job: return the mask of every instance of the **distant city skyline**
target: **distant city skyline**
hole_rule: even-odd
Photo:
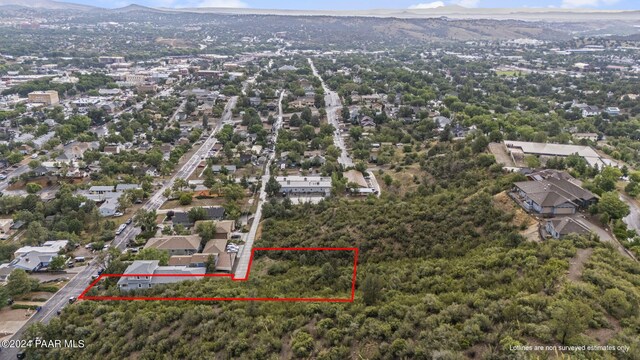
[[[320,2],[312,1],[288,0],[139,0],[135,1],[125,0],[67,0],[67,2],[110,8],[122,7],[131,4],[135,4],[153,7],[172,7],[176,8],[191,7],[219,7],[242,8],[277,9],[315,10],[356,10],[379,9],[401,9],[405,8],[422,9],[430,9],[443,6],[456,5],[472,8],[574,8],[609,10],[631,10],[640,9],[640,5],[637,0],[503,0],[325,0]]]

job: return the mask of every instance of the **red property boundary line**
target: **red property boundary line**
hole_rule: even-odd
[[[195,274],[111,274],[101,274],[84,290],[78,298],[80,300],[98,300],[145,301],[262,301],[285,302],[321,302],[350,303],[354,301],[355,297],[358,256],[359,252],[358,248],[347,248],[311,247],[309,248],[253,248],[250,257],[247,273],[245,278],[235,278],[235,274],[205,274],[201,275]],[[349,298],[276,298],[254,297],[243,298],[227,297],[212,297],[208,298],[194,297],[138,297],[116,296],[87,296],[88,291],[92,288],[102,279],[112,277],[146,276],[169,277],[228,277],[233,281],[248,281],[255,252],[255,251],[354,251],[354,257],[351,290],[351,294]]]

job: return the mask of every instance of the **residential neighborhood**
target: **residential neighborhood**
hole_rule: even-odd
[[[490,0],[304,2],[299,4],[263,0],[106,2],[102,0],[4,0],[0,2],[0,359],[544,359],[557,358],[634,360],[640,352],[640,33],[637,4],[630,0],[552,0],[503,2]]]

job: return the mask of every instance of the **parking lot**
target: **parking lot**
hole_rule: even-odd
[[[292,204],[300,204],[307,203],[316,204],[318,203],[325,198],[325,197],[317,195],[299,195],[295,196],[289,196],[290,200],[291,200]]]
[[[8,307],[0,311],[0,340],[6,340],[10,338],[10,336],[20,329],[29,319],[34,312],[36,311],[32,310],[19,309],[13,310]]]

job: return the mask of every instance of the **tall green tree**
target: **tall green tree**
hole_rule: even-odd
[[[281,187],[280,183],[276,180],[274,176],[271,176],[267,182],[265,188],[265,190],[268,196],[273,197],[277,195],[280,191]]]
[[[5,286],[0,286],[0,309],[7,305],[9,298],[9,293]]]
[[[6,286],[7,290],[11,296],[15,296],[25,294],[35,289],[38,285],[38,280],[29,277],[29,276],[25,271],[20,269],[17,269],[12,271],[8,278]]]
[[[199,222],[196,228],[196,231],[200,236],[203,242],[207,242],[215,237],[217,228],[216,225],[215,221],[201,221],[203,222]]]
[[[564,299],[555,302],[552,306],[551,315],[551,322],[552,326],[555,331],[557,338],[562,344],[566,344],[567,341],[586,330],[588,325],[588,322],[591,317],[592,310],[586,305],[581,302],[575,302]]]
[[[48,268],[51,270],[62,270],[65,266],[66,260],[64,256],[57,256],[53,258],[49,264]]]
[[[142,209],[135,214],[134,218],[135,224],[141,228],[142,232],[142,236],[146,238],[150,238],[154,236],[156,232],[157,227],[156,218],[156,211],[149,211]]]
[[[168,252],[163,250],[152,248],[142,249],[136,256],[136,260],[159,260],[159,265],[166,266],[170,257]]]
[[[603,193],[597,205],[598,212],[608,215],[610,219],[619,219],[623,218],[629,214],[630,212],[629,206],[626,203],[619,199],[618,193],[613,191],[609,192]]]
[[[368,274],[365,278],[363,285],[363,299],[366,305],[374,305],[379,301],[381,297],[381,293],[383,286],[383,282],[377,274]]]

